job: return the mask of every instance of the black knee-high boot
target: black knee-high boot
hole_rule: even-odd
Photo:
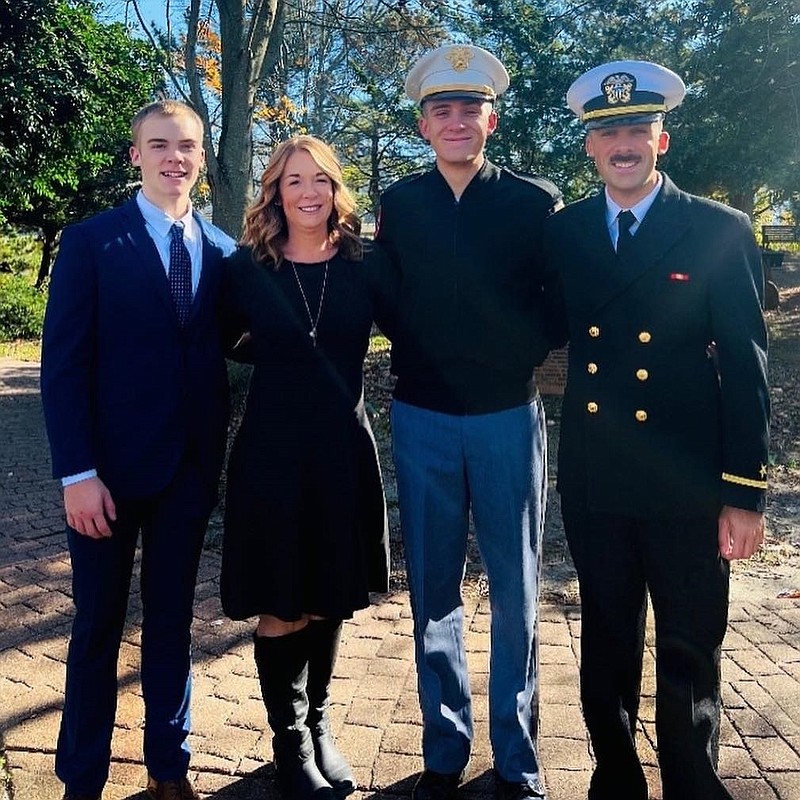
[[[355,791],[356,785],[351,768],[337,747],[332,736],[328,708],[330,700],[329,692],[332,675],[337,656],[342,626],[341,620],[311,620],[307,627],[309,642],[309,655],[307,689],[309,705],[307,723],[311,733],[317,766],[324,777],[331,785],[340,799]]]
[[[254,654],[269,725],[273,732],[274,762],[281,791],[288,800],[336,800],[336,795],[317,767],[311,733],[306,721],[309,706],[306,688],[308,669],[308,632],[304,629],[287,635],[276,637],[263,637],[254,635]]]

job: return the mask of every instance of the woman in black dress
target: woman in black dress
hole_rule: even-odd
[[[341,167],[329,146],[312,136],[299,136],[278,145],[262,177],[260,195],[247,213],[241,247],[229,260],[226,313],[247,343],[239,348],[254,367],[243,421],[233,446],[228,469],[221,588],[223,608],[232,619],[260,618],[254,636],[254,650],[268,721],[273,732],[274,760],[282,792],[290,798],[323,800],[346,796],[356,788],[351,769],[333,742],[327,712],[330,684],[343,620],[369,604],[368,592],[388,590],[388,540],[383,490],[375,446],[363,403],[363,363],[374,313],[365,278],[362,243],[353,229],[354,200],[342,182]]]

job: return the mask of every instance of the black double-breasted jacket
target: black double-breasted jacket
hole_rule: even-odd
[[[624,255],[617,257],[607,229],[605,193],[572,204],[546,222],[545,247],[548,264],[558,270],[563,292],[569,348],[568,380],[563,405],[557,484],[563,499],[581,503],[593,511],[645,517],[717,514],[722,504],[762,511],[767,483],[769,406],[767,379],[767,335],[760,304],[762,277],[760,257],[747,216],[720,204],[682,192],[664,174],[663,185]]]

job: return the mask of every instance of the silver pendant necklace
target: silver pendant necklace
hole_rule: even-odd
[[[309,335],[312,341],[312,345],[316,348],[317,344],[317,330],[321,315],[327,282],[328,275],[329,261],[326,260],[324,267],[323,281],[320,293],[320,297],[316,317],[312,316],[311,310],[294,262],[290,261],[295,279],[297,283],[307,314],[311,327],[309,331]]]

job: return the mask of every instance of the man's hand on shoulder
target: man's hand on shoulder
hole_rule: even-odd
[[[718,524],[718,538],[720,555],[726,560],[745,559],[756,553],[763,543],[764,535],[764,517],[763,513],[728,506],[724,506],[720,514]]]
[[[81,534],[93,538],[111,537],[112,533],[109,524],[109,520],[116,520],[116,511],[114,502],[109,491],[103,482],[97,476],[76,482],[64,487],[64,503],[67,521],[68,525]]]

